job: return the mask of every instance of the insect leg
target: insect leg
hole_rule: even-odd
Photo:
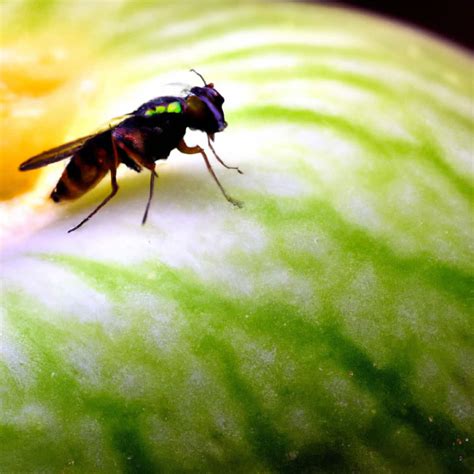
[[[155,170],[153,164],[153,168],[151,171],[150,184],[149,191],[149,195],[144,215],[142,221],[142,225],[144,225],[147,219],[148,212],[150,207],[153,195],[154,185],[154,181],[155,177],[159,177]]]
[[[226,168],[228,169],[232,169],[236,170],[239,174],[245,174],[236,166],[230,166],[225,163],[217,154],[212,144],[210,136],[208,134],[208,144],[215,157],[218,161],[220,163]]]
[[[111,179],[112,190],[110,194],[101,202],[99,206],[77,225],[74,227],[68,230],[68,234],[78,229],[84,224],[92,217],[113,198],[119,189],[116,178],[116,171],[119,163],[117,151],[115,141],[113,137],[111,137],[114,157],[113,162],[110,167]]]
[[[206,164],[208,170],[211,175],[220,189],[225,198],[232,204],[238,207],[242,207],[243,203],[230,197],[227,193],[217,177],[211,165],[205,152],[201,147],[197,145],[192,147],[187,146],[182,138],[177,147],[180,152],[187,154],[195,154],[200,153],[203,157]]]
[[[146,222],[153,195],[154,187],[154,181],[158,176],[155,170],[155,165],[154,161],[147,160],[141,153],[135,150],[128,146],[124,141],[119,138],[115,140],[117,140],[120,147],[127,155],[131,160],[139,166],[143,166],[151,171],[150,185],[149,190],[149,195],[144,214],[142,221],[142,226]]]

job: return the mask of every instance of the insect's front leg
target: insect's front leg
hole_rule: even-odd
[[[230,169],[236,170],[239,174],[245,174],[236,166],[230,166],[225,163],[217,154],[212,144],[211,138],[212,139],[214,138],[212,137],[208,133],[208,143],[209,147],[213,153],[218,162],[222,164],[225,168]]]
[[[208,170],[211,175],[220,189],[225,198],[232,204],[237,207],[243,207],[243,202],[236,200],[229,196],[220,182],[215,173],[203,148],[198,145],[191,147],[189,147],[182,138],[178,145],[178,150],[185,154],[196,154],[200,153],[203,157],[206,164]]]

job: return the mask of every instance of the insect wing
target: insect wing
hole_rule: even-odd
[[[19,168],[22,171],[33,170],[65,159],[71,156],[81,149],[88,140],[98,135],[98,134],[113,128],[125,119],[131,115],[127,114],[112,119],[105,125],[99,129],[94,133],[77,139],[44,152],[33,157],[22,163]]]
[[[125,114],[111,119],[105,123],[96,130],[94,135],[96,135],[106,131],[114,128],[126,119],[134,115],[132,114]]]
[[[39,154],[22,163],[19,168],[22,171],[33,170],[65,159],[71,156],[83,147],[88,140],[97,134],[92,134],[72,141]]]

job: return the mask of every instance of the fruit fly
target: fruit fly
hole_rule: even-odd
[[[188,146],[183,139],[187,128],[203,131],[207,134],[209,147],[219,163],[228,169],[233,169],[242,174],[238,167],[229,166],[217,155],[212,144],[215,133],[223,131],[227,125],[224,116],[223,107],[224,99],[211,83],[207,83],[201,74],[191,69],[204,82],[204,87],[192,87],[185,97],[164,96],[150,100],[131,113],[119,118],[117,124],[44,152],[29,159],[20,165],[19,170],[24,171],[35,169],[69,158],[71,158],[50,196],[54,202],[79,198],[102,180],[110,172],[112,191],[87,217],[67,232],[73,232],[84,224],[114,197],[119,188],[116,176],[117,167],[122,163],[138,173],[144,168],[151,172],[148,199],[143,217],[142,224],[146,221],[153,195],[154,181],[158,176],[155,170],[155,161],[167,159],[171,151],[176,148],[184,154],[201,154],[209,172],[226,199],[235,206],[241,207],[241,203],[228,195],[215,173],[203,148],[199,146]]]

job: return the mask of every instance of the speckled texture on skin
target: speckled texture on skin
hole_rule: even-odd
[[[473,383],[472,292],[472,180],[472,60],[463,53],[400,26],[343,10],[292,4],[222,6],[194,9],[124,2],[99,21],[83,6],[77,25],[88,25],[93,51],[107,67],[92,76],[99,86],[114,74],[113,90],[104,90],[102,103],[85,104],[71,122],[71,134],[138,106],[139,102],[160,94],[159,87],[194,66],[224,94],[229,129],[216,137],[216,149],[228,163],[244,169],[244,177],[214,165],[229,194],[246,202],[240,211],[225,202],[199,158],[175,154],[158,168],[159,178],[147,226],[139,226],[147,195],[148,176],[122,171],[118,196],[78,232],[66,234],[108,192],[108,181],[77,202],[49,210],[47,222],[20,240],[12,231],[3,252],[0,363],[0,472],[219,472],[230,469],[235,472],[466,472],[472,470]],[[28,27],[41,32],[43,19],[77,15],[76,7],[49,2],[50,9],[27,14]],[[158,14],[161,28],[150,27]],[[194,132],[187,141],[203,140]],[[124,27],[105,27],[115,20]],[[61,164],[49,172],[60,175]]]

